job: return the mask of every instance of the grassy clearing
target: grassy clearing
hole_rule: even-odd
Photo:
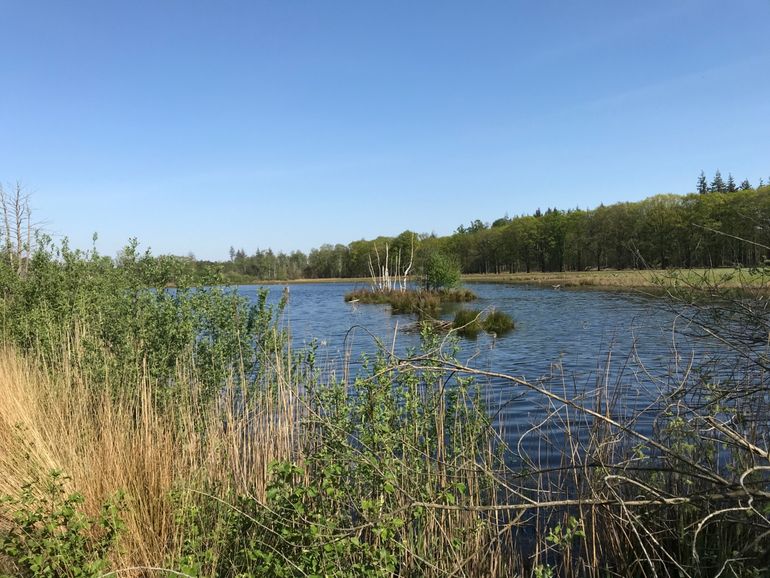
[[[725,268],[713,269],[696,268],[692,269],[672,269],[620,270],[512,273],[488,274],[464,274],[461,279],[467,283],[500,283],[541,285],[549,287],[619,289],[643,289],[657,292],[676,286],[696,287],[705,283],[723,289],[748,288],[763,288],[766,284],[766,280],[761,273],[749,269]],[[273,280],[262,280],[250,277],[241,277],[227,280],[231,283],[256,285],[326,283],[351,283],[364,284],[372,280],[367,278],[345,278],[299,279],[289,281]]]

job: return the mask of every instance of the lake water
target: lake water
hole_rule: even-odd
[[[649,432],[653,413],[644,412],[660,392],[676,384],[694,360],[696,366],[709,363],[721,355],[715,344],[682,336],[678,331],[676,314],[661,299],[629,292],[590,290],[558,290],[533,286],[494,284],[467,284],[480,299],[464,306],[476,309],[496,308],[510,314],[516,322],[516,329],[509,334],[495,338],[482,332],[476,340],[461,339],[458,360],[477,368],[517,376],[555,390],[571,398],[583,398],[586,405],[593,406],[592,397],[600,386],[620,400],[616,411],[637,417],[637,427]],[[344,294],[359,286],[347,283],[289,284],[290,298],[284,321],[290,331],[295,349],[316,340],[318,344],[317,359],[323,366],[339,369],[347,353],[354,369],[362,353],[375,353],[379,342],[401,354],[419,347],[419,335],[402,331],[417,318],[407,315],[391,315],[389,306],[344,303]],[[551,409],[543,398],[507,381],[489,379],[484,381],[484,390],[495,425],[503,430],[509,443],[522,443],[522,449],[543,454],[543,439],[559,439],[558,432],[549,432],[549,428],[558,428],[558,420],[552,420],[535,435],[520,436],[542,421]],[[237,289],[244,296],[255,299],[259,287],[242,286]],[[270,287],[270,301],[278,301],[284,289],[280,285]],[[441,318],[453,319],[453,311],[448,309]]]

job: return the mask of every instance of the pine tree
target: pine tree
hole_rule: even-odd
[[[728,173],[728,178],[726,188],[727,188],[727,192],[736,192],[737,188],[734,180],[731,174],[732,173]]]
[[[709,191],[707,180],[703,171],[701,171],[697,184],[697,192],[701,194],[705,194]]]
[[[711,184],[710,189],[711,192],[718,192],[720,193],[725,192],[725,184],[718,169],[715,174],[714,178]]]
[[[749,181],[747,180],[749,179],[744,179],[740,185],[740,190],[751,190],[751,186]]]

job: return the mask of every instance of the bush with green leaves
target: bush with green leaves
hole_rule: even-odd
[[[458,285],[461,277],[461,270],[459,265],[454,258],[440,252],[433,252],[428,255],[424,265],[425,285],[428,290],[450,289]]]
[[[0,578],[95,578],[105,573],[109,565],[109,555],[115,546],[122,524],[120,519],[121,497],[105,502],[97,516],[89,516],[83,512],[83,496],[76,493],[68,493],[65,489],[66,478],[61,472],[53,471],[45,481],[24,486],[18,498],[6,496],[0,499],[0,512],[10,525],[0,531]]]
[[[247,495],[207,500],[182,512],[190,536],[196,536],[177,567],[193,576],[210,576],[383,578],[393,576],[443,576],[456,569],[461,558],[481,569],[500,564],[495,558],[498,546],[495,530],[473,506],[498,497],[493,488],[493,472],[502,465],[489,447],[493,433],[476,383],[434,368],[426,358],[422,366],[400,366],[384,353],[366,363],[366,370],[352,384],[330,381],[306,381],[308,410],[302,426],[305,432],[302,462],[280,461],[270,465],[270,478],[264,501]],[[437,356],[438,338],[425,333],[426,352]],[[470,506],[467,512],[451,509],[459,505]]]
[[[150,378],[173,394],[179,364],[195,368],[196,374],[188,377],[205,385],[206,395],[213,395],[227,378],[243,381],[246,388],[254,382],[267,356],[282,348],[282,334],[275,328],[279,307],[268,306],[266,289],[260,292],[255,304],[232,290],[215,285],[217,278],[212,274],[202,286],[200,275],[194,275],[185,261],[174,257],[154,257],[148,251],[141,253],[134,239],[114,261],[93,251],[70,250],[66,240],[58,247],[41,237],[26,275],[20,275],[0,258],[0,332],[4,341],[13,344],[23,352],[30,352],[52,366],[65,357],[83,372],[88,382],[133,387],[143,379]]]

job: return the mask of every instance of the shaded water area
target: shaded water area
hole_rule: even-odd
[[[595,290],[557,290],[535,286],[488,284],[467,284],[480,299],[462,306],[480,310],[494,308],[512,315],[517,328],[507,335],[496,337],[483,333],[476,339],[460,338],[458,360],[475,368],[520,377],[589,407],[598,407],[599,400],[614,400],[613,415],[634,420],[637,431],[650,432],[656,412],[650,406],[662,393],[676,388],[680,380],[698,377],[690,368],[711,368],[713,380],[732,368],[716,343],[684,335],[680,330],[687,329],[664,300],[639,293]],[[317,362],[340,375],[346,358],[352,374],[359,368],[362,354],[375,354],[379,343],[401,355],[420,348],[420,335],[402,330],[416,320],[416,316],[391,314],[389,306],[344,303],[344,294],[359,286],[347,283],[290,284],[290,300],[284,316],[295,349],[317,342]],[[481,381],[489,412],[508,444],[538,457],[541,465],[554,465],[563,453],[562,433],[567,412],[549,403],[543,396],[502,379],[481,377]],[[254,300],[260,288],[242,285],[237,292]],[[285,289],[271,286],[269,300],[276,303]],[[440,317],[451,320],[458,305],[443,311]]]

